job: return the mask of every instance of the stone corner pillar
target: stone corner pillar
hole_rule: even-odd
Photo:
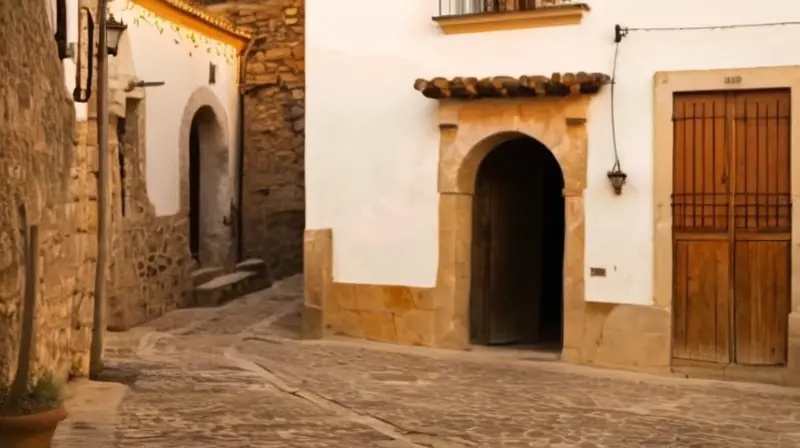
[[[332,275],[332,229],[307,229],[304,233],[303,247],[304,251],[303,267],[304,277],[304,300],[302,316],[302,339],[322,339],[325,334],[325,307],[331,291],[333,282]]]

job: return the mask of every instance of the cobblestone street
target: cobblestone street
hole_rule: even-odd
[[[55,447],[254,447],[445,447],[800,447],[800,392],[771,386],[666,378],[599,370],[553,362],[530,360],[493,351],[457,352],[392,346],[356,341],[298,341],[301,278],[295,277],[217,309],[194,309],[175,311],[141,328],[108,336],[108,379],[125,384],[80,382],[71,386],[67,405],[71,415],[58,432]]]

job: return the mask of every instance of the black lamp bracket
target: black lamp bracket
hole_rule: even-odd
[[[629,31],[629,29],[618,24],[616,24],[615,27],[615,37],[614,39],[615,43],[620,43],[622,39],[628,35]]]

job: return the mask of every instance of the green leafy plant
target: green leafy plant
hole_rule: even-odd
[[[233,63],[236,56],[236,51],[232,48],[183,28],[176,24],[166,21],[150,11],[137,6],[130,1],[126,9],[134,11],[133,24],[139,26],[143,23],[154,27],[160,34],[164,34],[168,27],[174,35],[172,41],[177,45],[186,42],[190,42],[193,49],[203,51],[207,54],[214,54],[223,58],[229,63]],[[188,56],[192,56],[191,50]]]
[[[4,391],[0,391],[0,415],[5,416],[30,415],[56,409],[62,405],[61,387],[58,383],[49,378],[44,378],[29,386],[21,395],[13,393],[9,390]]]

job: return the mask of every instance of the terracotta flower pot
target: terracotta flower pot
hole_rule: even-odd
[[[0,417],[0,447],[5,448],[51,448],[54,435],[58,424],[67,417],[67,412],[62,408],[30,415],[7,417]]]

